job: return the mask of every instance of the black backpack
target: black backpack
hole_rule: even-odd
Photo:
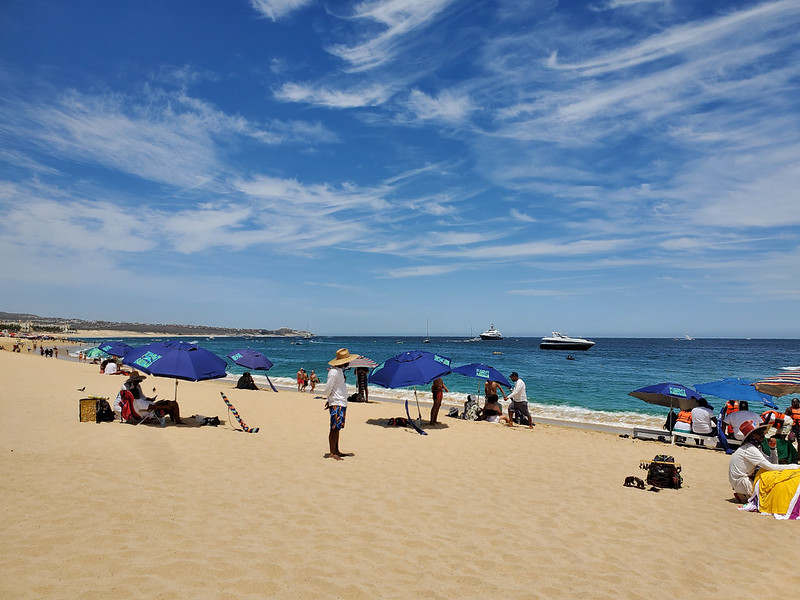
[[[114,421],[115,415],[106,398],[98,398],[96,401],[96,421],[97,423]]]
[[[642,468],[647,468],[647,474],[646,481],[648,485],[660,488],[665,488],[680,489],[683,480],[680,474],[681,466],[674,464],[674,457],[666,455],[656,455],[653,460],[648,463],[643,463]]]

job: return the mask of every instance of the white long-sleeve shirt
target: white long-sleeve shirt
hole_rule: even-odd
[[[521,378],[517,378],[517,381],[515,382],[514,389],[508,394],[506,399],[518,402],[527,402],[526,390],[526,386],[524,382]]]
[[[800,468],[796,464],[786,465],[778,465],[777,451],[773,449],[770,454],[769,460],[758,446],[748,442],[738,448],[731,457],[729,469],[729,480],[735,492],[750,497],[753,492],[753,477],[759,469],[773,470],[794,469]]]
[[[328,372],[326,383],[325,394],[328,400],[328,406],[340,406],[346,408],[348,403],[347,398],[347,388],[343,369],[338,367],[333,367]]]

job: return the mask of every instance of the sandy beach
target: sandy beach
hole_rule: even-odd
[[[798,524],[738,511],[727,480],[728,459],[723,453],[623,438],[611,433],[541,424],[531,429],[449,419],[423,437],[409,429],[385,427],[385,420],[403,414],[402,405],[386,402],[350,405],[340,447],[355,454],[340,462],[326,459],[328,419],[322,400],[308,393],[234,390],[227,381],[179,383],[178,396],[184,418],[196,413],[223,418],[221,427],[166,426],[80,423],[77,400],[90,394],[114,397],[124,377],[100,375],[95,365],[2,351],[0,356],[3,506],[0,597],[7,598],[515,598],[709,598],[762,581],[764,565],[788,566],[800,540]],[[684,489],[652,492],[622,486],[625,476],[646,477],[638,462],[667,451],[682,465]],[[224,391],[248,425],[260,427],[258,435],[236,431],[218,392]],[[149,395],[155,386],[161,398],[173,398],[174,380],[149,377],[142,385]],[[784,596],[773,580],[758,587],[761,598]],[[734,563],[736,583],[721,579]],[[761,561],[736,555],[758,550]]]

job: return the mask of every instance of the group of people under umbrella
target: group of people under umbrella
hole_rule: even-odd
[[[792,398],[789,407],[782,413],[774,400],[780,397],[800,393],[800,372],[786,372],[754,382],[734,377],[696,385],[692,389],[676,383],[662,383],[632,391],[630,395],[650,403],[671,408],[664,428],[669,430],[673,442],[691,436],[716,436],[719,446],[732,456],[729,465],[729,480],[736,499],[746,504],[745,509],[772,513],[781,518],[800,519],[800,501],[797,496],[800,485],[800,467],[796,463],[800,447],[800,398]],[[705,395],[717,397],[726,402],[716,416],[704,397]],[[739,448],[734,451],[730,446],[739,444]],[[770,508],[765,511],[764,504],[769,504]]]
[[[421,427],[422,420],[416,386],[432,383],[433,403],[430,423],[436,425],[443,391],[447,390],[440,377],[453,372],[509,387],[513,386],[503,375],[491,366],[477,363],[451,368],[451,359],[434,353],[422,351],[409,351],[397,355],[375,366],[369,374],[368,382],[387,388],[414,387],[414,396],[417,402],[418,423],[410,416],[409,401],[405,401],[407,422],[419,435],[428,435]],[[348,396],[344,371],[364,357],[350,353],[347,348],[340,348],[333,359],[329,361],[330,369],[325,387],[326,407],[330,412],[329,452],[326,456],[339,461],[351,454],[341,451],[339,445],[340,431],[344,428],[348,403]],[[515,381],[510,411],[525,412],[530,427],[534,426],[525,395],[525,385],[515,372],[511,377]]]

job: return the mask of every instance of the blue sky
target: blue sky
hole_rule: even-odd
[[[588,336],[711,336],[800,337],[800,35],[800,2],[787,0],[769,2],[380,0],[360,2],[281,0],[78,2],[9,0],[0,9],[0,310],[92,319],[253,327],[309,327],[318,334],[423,334],[428,319],[431,335],[475,335],[493,323],[507,336],[544,335],[555,329]]]

